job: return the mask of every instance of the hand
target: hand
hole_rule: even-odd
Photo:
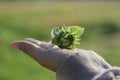
[[[61,49],[56,46],[46,42],[42,42],[34,39],[28,38],[25,39],[20,41],[16,41],[12,42],[10,46],[11,48],[16,50],[20,50],[26,53],[32,57],[33,58],[39,63],[43,66],[55,72],[56,71],[58,67],[65,58],[70,54],[75,53],[71,50],[69,50]]]
[[[89,68],[93,69],[94,71],[101,70],[99,69],[104,70],[105,68],[109,68],[111,66],[105,61],[103,61],[105,60],[94,52],[92,51],[83,50],[79,49],[69,50],[65,49],[61,49],[56,46],[46,42],[42,42],[34,39],[28,38],[27,38],[21,41],[16,41],[12,43],[11,44],[11,48],[23,51],[24,52],[31,56],[33,58],[43,66],[55,72],[56,72],[57,69],[63,60],[69,55],[71,55],[75,53],[79,53],[80,56],[79,57],[81,60],[80,65],[81,63],[85,63],[86,64],[81,64],[88,67]]]
[[[76,55],[78,56],[74,57],[75,61],[79,62],[78,63],[77,68],[76,67],[73,62],[72,66],[77,70],[78,66],[80,67],[78,68],[81,68],[80,66],[84,66],[85,67],[81,69],[83,70],[85,75],[88,74],[88,76],[93,75],[90,73],[96,73],[97,76],[94,77],[93,80],[113,80],[113,79],[116,75],[120,75],[119,72],[120,74],[120,70],[118,67],[117,69],[115,68],[112,69],[112,68],[101,56],[97,55],[94,51],[90,51],[79,49],[69,50],[65,49],[61,49],[56,46],[46,42],[42,42],[34,39],[28,38],[25,39],[20,41],[18,41],[12,42],[10,46],[11,48],[16,50],[20,50],[24,52],[29,55],[39,63],[43,66],[55,72],[56,72],[61,63],[65,60],[68,56],[76,53]],[[90,70],[92,72],[85,72],[86,70]],[[113,74],[109,73],[109,71],[112,71]],[[74,71],[73,74],[74,76],[74,72],[76,74],[75,72],[78,72],[76,71]],[[81,71],[80,74],[83,74]],[[68,64],[72,64],[70,63],[72,62],[68,63]],[[117,79],[119,76],[116,77]],[[83,76],[81,75],[80,75],[78,76]],[[88,78],[87,80],[89,80]]]

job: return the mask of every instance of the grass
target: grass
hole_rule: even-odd
[[[53,26],[59,26],[64,24],[69,25],[78,25],[82,26],[86,28],[85,33],[82,37],[80,46],[78,47],[85,49],[90,49],[94,50],[99,54],[105,58],[111,65],[116,66],[120,66],[119,60],[120,54],[120,36],[120,17],[119,19],[120,9],[119,11],[120,3],[118,2],[0,2],[0,39],[1,37],[0,44],[0,54],[1,52],[0,59],[0,80],[47,80],[52,79],[50,80],[55,80],[55,73],[52,72],[42,67],[36,62],[28,56],[22,52],[16,51],[14,51],[9,48],[9,44],[13,41],[16,40],[20,40],[27,37],[31,37],[40,40],[49,41],[50,39],[50,32]],[[105,26],[102,26],[108,23],[113,23],[115,28],[118,30],[113,33],[106,33],[108,31],[111,31],[109,26]],[[105,32],[105,27],[107,28],[107,31],[106,30]]]

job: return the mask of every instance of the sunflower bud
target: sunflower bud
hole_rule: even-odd
[[[83,28],[79,26],[67,26],[69,27],[64,26],[62,27],[54,27],[51,32],[51,42],[59,47],[63,49],[74,49],[76,44],[80,44],[79,43],[80,38],[84,31],[84,28]]]

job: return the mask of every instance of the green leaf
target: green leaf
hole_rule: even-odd
[[[73,34],[78,35],[80,37],[84,32],[84,28],[83,28],[79,26],[68,26]]]

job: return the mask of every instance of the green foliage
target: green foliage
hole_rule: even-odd
[[[68,27],[64,25],[63,27],[56,27],[52,29],[51,34],[51,42],[56,45],[57,45],[61,48],[70,49],[74,49],[76,44],[79,44],[79,39],[80,41],[79,37],[80,38],[84,31],[84,28],[77,26],[68,26]]]

